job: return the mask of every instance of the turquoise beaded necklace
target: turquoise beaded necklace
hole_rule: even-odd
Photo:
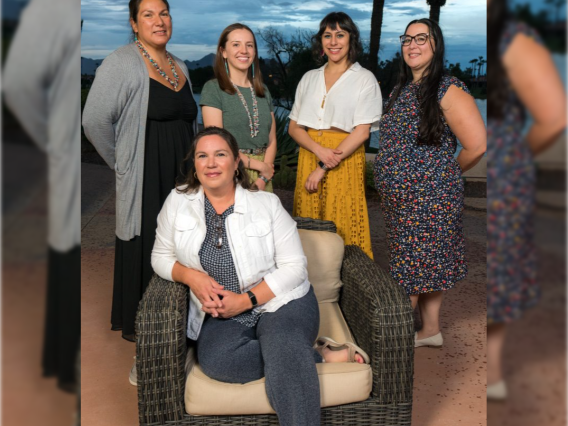
[[[173,80],[164,72],[155,60],[151,58],[151,57],[140,41],[135,36],[135,42],[138,47],[141,51],[142,55],[146,57],[158,72],[161,76],[162,75],[173,87],[176,91],[179,84],[179,77],[176,71],[175,66],[170,54],[166,50],[166,55],[168,62],[170,66],[175,79]]]

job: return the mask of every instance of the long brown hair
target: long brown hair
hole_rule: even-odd
[[[412,24],[425,24],[429,29],[429,33],[428,42],[433,52],[433,57],[429,66],[424,72],[419,89],[418,95],[420,119],[418,140],[417,145],[440,146],[444,130],[444,126],[442,118],[442,111],[438,101],[438,94],[440,83],[445,73],[444,68],[445,46],[442,30],[436,22],[426,18],[411,21],[406,27],[405,33]],[[408,82],[413,80],[413,75],[409,66],[405,63],[403,49],[401,44],[401,57],[398,78],[396,86],[383,114],[385,114],[390,111],[405,86]]]
[[[205,128],[197,133],[193,140],[189,151],[183,162],[190,163],[185,180],[178,182],[177,189],[177,193],[194,193],[201,185],[195,174],[196,172],[194,159],[197,145],[200,139],[207,136],[217,135],[223,139],[228,145],[235,161],[238,161],[237,172],[234,179],[236,184],[240,184],[244,189],[251,190],[257,190],[256,186],[251,183],[242,161],[239,161],[239,151],[238,144],[234,136],[229,132],[222,128],[213,126]]]
[[[239,23],[234,23],[225,28],[221,34],[218,42],[216,56],[214,66],[214,73],[220,88],[228,94],[234,95],[236,91],[231,81],[226,69],[225,61],[222,55],[222,49],[224,50],[227,43],[229,34],[235,30],[248,30],[252,35],[254,43],[255,57],[253,61],[254,71],[254,79],[252,73],[252,65],[248,70],[248,79],[252,82],[256,96],[265,97],[265,91],[262,76],[260,69],[258,50],[256,39],[252,30],[246,25]]]
[[[501,0],[499,1],[491,1],[488,6],[487,13],[487,32],[488,40],[492,40],[487,46],[488,61],[491,65],[487,69],[488,94],[487,97],[487,114],[489,118],[498,119],[502,119],[505,113],[504,109],[510,92],[510,86],[502,60],[500,51],[502,35],[505,29],[506,24],[510,18],[507,0]]]

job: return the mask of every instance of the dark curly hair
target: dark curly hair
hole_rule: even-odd
[[[360,38],[360,33],[358,27],[348,15],[343,12],[331,12],[321,20],[319,31],[311,37],[312,45],[312,53],[316,62],[321,65],[325,61],[322,52],[323,52],[322,37],[328,27],[332,30],[337,30],[338,28],[349,33],[349,48],[348,59],[351,64],[355,63],[359,55],[362,51],[362,44]]]
[[[421,78],[418,96],[420,117],[418,145],[440,146],[442,137],[444,130],[444,125],[442,119],[442,111],[438,101],[438,92],[441,80],[445,73],[444,68],[445,45],[441,28],[436,22],[426,18],[411,21],[406,27],[405,33],[412,24],[425,24],[429,29],[429,36],[428,41],[433,52],[433,58]],[[404,60],[404,55],[402,45],[401,46],[401,56],[399,72],[397,82],[394,90],[384,112],[385,114],[390,111],[405,85],[413,80],[413,75],[411,70]]]
[[[238,172],[235,176],[234,180],[236,184],[240,184],[244,189],[251,190],[256,190],[256,186],[251,183],[242,161],[239,161],[239,151],[238,144],[234,136],[229,132],[222,128],[213,126],[205,128],[197,133],[193,140],[189,151],[183,162],[190,165],[187,169],[187,174],[182,181],[177,183],[177,193],[194,193],[202,185],[194,173],[196,172],[194,159],[197,145],[200,139],[204,137],[216,135],[222,138],[228,144],[229,148],[233,155],[235,161],[238,161]]]

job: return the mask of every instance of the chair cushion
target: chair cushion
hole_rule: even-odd
[[[264,378],[259,380],[243,384],[232,384],[215,381],[204,374],[197,363],[188,374],[185,392],[185,406],[188,413],[194,415],[232,415],[273,414],[274,412],[266,396]],[[369,397],[372,387],[372,371],[369,365],[353,363],[325,363],[316,365],[320,384],[321,406],[324,407],[352,403],[365,400]],[[328,336],[338,341],[354,341],[337,303],[320,303],[320,335]]]
[[[342,238],[337,234],[329,232],[306,230],[298,230],[301,240],[304,252],[307,258],[308,278],[314,289],[318,302],[337,302],[339,299],[339,292],[342,285],[340,275],[344,253],[344,243]]]
[[[330,337],[339,342],[354,342],[352,335],[337,302],[333,302],[331,303],[319,303],[320,317],[320,323],[318,336],[323,336]]]

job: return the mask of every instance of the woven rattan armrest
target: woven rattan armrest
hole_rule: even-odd
[[[149,424],[182,419],[185,412],[184,404],[186,343],[186,333],[188,302],[188,286],[163,279],[155,274],[152,278],[139,305],[136,320],[137,348],[136,346],[139,414],[140,424]]]
[[[312,230],[317,231],[325,231],[329,232],[336,233],[337,231],[336,225],[331,221],[322,220],[302,217],[295,217],[293,218],[296,222],[298,229]]]
[[[341,275],[343,286],[339,304],[357,343],[370,355],[373,372],[373,380],[372,397],[382,404],[397,403],[412,403],[414,346],[414,330],[413,313],[410,301],[403,288],[395,283],[388,273],[370,259],[358,246],[346,246]]]

